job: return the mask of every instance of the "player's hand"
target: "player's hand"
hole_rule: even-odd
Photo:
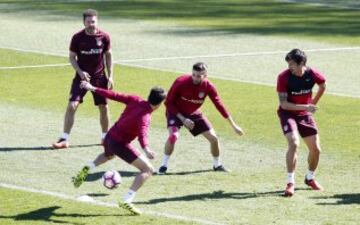
[[[79,74],[79,75],[81,79],[89,82],[90,80],[90,75],[86,72],[85,71],[81,71]]]
[[[195,124],[191,119],[186,118],[183,122],[184,125],[187,129],[192,130],[194,128]]]
[[[150,159],[154,159],[155,157],[155,152],[151,150],[144,150],[147,158]]]
[[[80,86],[80,88],[87,90],[94,91],[95,89],[96,88],[89,83],[90,82],[83,80],[85,81],[81,81]]]
[[[307,109],[306,109],[308,112],[315,113],[318,108],[316,105],[310,104],[308,106],[307,104]]]
[[[114,81],[112,77],[112,76],[108,78],[108,89],[112,90],[114,86]]]
[[[240,136],[244,135],[245,133],[242,129],[242,128],[236,125],[234,125],[233,128],[235,132],[236,133]]]

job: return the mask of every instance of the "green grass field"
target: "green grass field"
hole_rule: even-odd
[[[219,136],[223,151],[223,163],[234,171],[230,174],[211,173],[211,158],[208,145],[202,138],[193,138],[183,129],[175,152],[170,161],[169,176],[153,176],[138,193],[135,204],[145,212],[145,216],[137,217],[128,216],[122,209],[83,203],[73,200],[87,194],[97,201],[114,205],[128,189],[136,173],[134,169],[117,159],[96,169],[81,188],[73,189],[70,179],[83,164],[94,158],[102,149],[99,145],[100,128],[98,120],[98,111],[92,104],[92,98],[89,94],[78,112],[71,138],[72,148],[62,151],[53,151],[49,147],[61,132],[63,117],[73,73],[71,66],[5,69],[4,67],[66,63],[68,58],[55,55],[66,55],[69,36],[79,27],[77,13],[87,6],[99,9],[104,17],[104,26],[110,29],[115,44],[113,50],[118,59],[160,57],[189,52],[199,55],[207,54],[193,49],[203,36],[210,53],[216,53],[220,49],[230,50],[244,46],[245,51],[270,51],[281,45],[281,50],[292,48],[294,43],[303,42],[306,48],[344,47],[358,45],[357,29],[338,29],[334,23],[344,27],[347,20],[352,21],[359,14],[358,10],[317,7],[305,4],[276,3],[264,1],[226,1],[221,5],[215,1],[151,1],[105,1],[77,2],[70,5],[69,1],[10,1],[0,5],[2,22],[7,26],[0,26],[0,30],[5,33],[0,38],[0,224],[223,224],[357,224],[360,218],[360,193],[358,177],[360,173],[360,150],[359,130],[360,126],[359,81],[356,63],[359,51],[320,53],[314,53],[315,63],[323,61],[335,63],[347,73],[343,75],[330,65],[324,63],[322,69],[329,70],[329,91],[354,96],[348,97],[326,94],[320,102],[320,109],[315,115],[319,126],[323,151],[317,177],[326,190],[320,193],[309,190],[302,182],[306,167],[307,150],[302,143],[296,177],[298,191],[292,199],[282,197],[285,179],[285,157],[286,142],[282,135],[276,113],[278,101],[274,87],[237,81],[247,77],[224,77],[215,70],[211,78],[236,121],[244,128],[247,134],[238,138],[209,101],[202,108],[213,124]],[[161,67],[163,60],[153,64],[130,63],[114,66],[116,90],[136,94],[145,97],[150,87],[158,85],[168,88],[179,73],[162,71],[167,70],[186,71],[196,59],[174,60],[166,67]],[[266,73],[268,84],[274,83],[278,72],[285,66],[282,53],[269,56],[222,58],[208,59],[213,67],[224,65],[229,61],[247,66],[246,74],[256,79]],[[280,22],[272,18],[279,5],[291,9],[302,9],[311,10],[307,20],[311,25],[299,41],[295,41],[293,35],[286,27],[280,33],[276,27],[268,33],[259,29],[260,17],[253,15],[251,9],[262,14],[269,11],[269,20],[262,26],[267,27],[271,24],[290,22],[301,25],[303,21],[300,13],[294,15],[299,21],[285,16]],[[157,169],[161,160],[163,148],[167,135],[163,107],[153,114],[153,121],[150,131],[150,144],[157,154],[153,164]],[[123,183],[117,190],[107,191],[100,181],[103,172],[109,169],[117,169],[122,173]],[[68,199],[44,194],[6,188],[1,183],[66,195]],[[329,21],[328,27],[335,35],[319,34],[322,28],[314,22],[320,20]],[[185,32],[195,27],[212,32],[195,38]],[[121,104],[111,103],[111,117],[114,122],[123,108]],[[40,13],[33,18],[23,18],[18,16],[36,10]],[[241,46],[232,41],[231,29],[236,30]],[[168,29],[174,33],[166,33],[166,24],[181,24],[180,34],[178,27]],[[23,50],[52,53],[52,55],[10,50],[17,46]],[[129,37],[123,37],[116,27],[117,23],[129,33]],[[19,26],[30,33],[20,36],[15,30]],[[65,13],[61,23],[48,19]],[[221,26],[222,31],[229,29],[228,33],[216,36],[217,26]],[[242,28],[247,20],[249,26],[260,30],[256,32]],[[190,41],[186,44],[180,41],[178,46],[173,46],[168,43],[185,39]],[[42,33],[41,41],[37,35],[45,28],[52,32]],[[204,16],[213,11],[220,11],[216,16]],[[340,19],[329,19],[333,14],[340,15]],[[174,4],[178,11],[169,14]],[[243,76],[244,72],[241,68],[235,72]],[[271,47],[264,44],[264,40],[270,40]],[[148,66],[156,69],[145,69],[137,66]],[[186,9],[187,15],[182,15],[181,9]],[[58,29],[65,31],[55,36]],[[180,67],[172,67],[177,61]],[[230,19],[235,23],[228,26]],[[345,6],[352,1],[344,1]],[[207,7],[198,7],[206,3]]]

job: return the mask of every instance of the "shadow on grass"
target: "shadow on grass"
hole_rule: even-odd
[[[34,151],[38,150],[40,151],[45,150],[49,150],[60,151],[62,150],[56,150],[52,148],[54,147],[48,146],[36,146],[34,147],[0,147],[0,152],[3,151],[20,151],[27,150]],[[101,146],[101,144],[86,144],[82,145],[70,145],[69,149],[70,148],[84,148],[97,146]]]
[[[214,172],[213,170],[209,169],[205,170],[199,170],[191,171],[175,172],[167,172],[165,176],[174,175],[178,175],[180,176],[184,175],[197,174],[201,173]],[[154,175],[163,176],[165,175],[159,175],[156,173],[158,172],[154,173]]]
[[[101,1],[79,1],[75,2],[67,1],[46,0],[40,1],[23,1],[11,0],[2,2],[9,4],[3,6],[0,13],[18,13],[40,11],[42,15],[47,15],[51,16],[55,15],[62,16],[66,19],[73,16],[80,20],[82,11],[87,8],[93,8],[99,10],[101,17],[110,18],[122,18],[146,20],[166,20],[180,22],[180,24],[191,25],[210,29],[200,30],[197,34],[223,31],[227,33],[277,34],[290,35],[313,36],[326,36],[334,38],[341,36],[354,37],[360,34],[360,24],[358,19],[360,15],[360,11],[358,8],[350,9],[346,9],[326,7],[317,7],[305,4],[294,4],[282,2],[263,0],[225,0],[221,1],[215,0],[199,0],[195,1],[173,0],[155,0],[151,1],[145,0]],[[187,35],[191,35],[193,31],[189,30],[185,31],[181,34]],[[358,3],[352,7],[360,7],[360,3]]]
[[[88,182],[92,182],[97,181],[101,179],[103,175],[106,171],[101,171],[93,173],[92,173],[88,175],[85,181]],[[201,173],[211,172],[214,170],[210,170],[202,170],[190,171],[180,172],[168,173],[164,176],[175,175],[187,175]],[[140,172],[132,171],[119,171],[120,175],[123,177],[134,177]],[[156,175],[156,173],[153,174]],[[163,176],[165,175],[160,175]],[[159,174],[158,176],[160,176]]]
[[[195,194],[188,195],[175,197],[154,199],[144,202],[138,202],[136,203],[143,204],[156,204],[165,202],[184,201],[194,201],[199,200],[203,201],[210,200],[233,199],[240,199],[238,200],[265,197],[284,197],[284,191],[282,190],[267,192],[242,192],[244,193],[238,192],[225,192],[221,190],[219,190],[211,193]],[[296,189],[297,191],[302,190],[308,190],[306,189]]]
[[[83,224],[85,223],[80,223],[65,221],[61,219],[56,219],[51,217],[72,217],[76,218],[97,217],[121,216],[127,216],[127,214],[106,215],[100,214],[87,214],[69,213],[71,214],[63,213],[58,213],[54,212],[62,207],[58,206],[50,206],[52,207],[41,208],[36,210],[21,214],[19,214],[11,216],[4,216],[0,215],[0,219],[11,219],[18,222],[19,221],[26,221],[31,222],[29,221],[35,222],[33,221],[42,222],[47,222],[59,224],[71,224],[78,225]]]
[[[91,197],[104,197],[109,195],[110,194],[102,193],[87,193],[89,194],[85,194]]]
[[[336,194],[332,196],[316,197],[313,199],[336,199],[338,200],[334,203],[318,203],[318,205],[347,205],[356,204],[360,204],[360,193],[353,193],[349,194]]]

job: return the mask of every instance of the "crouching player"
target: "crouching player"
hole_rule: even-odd
[[[141,214],[141,211],[133,206],[132,201],[134,198],[137,191],[143,184],[153,173],[153,168],[147,158],[152,159],[154,158],[154,152],[149,148],[147,135],[152,112],[159,108],[166,96],[165,90],[157,86],[151,89],[147,101],[137,96],[113,92],[113,91],[95,87],[86,81],[81,81],[81,88],[94,92],[99,95],[112,100],[126,104],[126,107],[118,120],[110,129],[104,140],[104,152],[97,156],[95,160],[82,168],[82,169],[73,180],[74,187],[79,187],[85,180],[90,170],[112,159],[116,155],[128,163],[139,169],[140,173],[136,176],[134,181],[128,192],[124,197],[124,202],[119,203],[119,206],[128,210],[135,215]],[[146,157],[131,145],[131,141],[135,139],[137,137],[144,152]]]

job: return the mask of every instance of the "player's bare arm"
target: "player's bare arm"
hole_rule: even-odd
[[[84,81],[81,82],[80,87],[80,88],[93,92],[95,92],[96,88],[97,87],[95,87],[89,83],[90,82],[84,80]]]
[[[235,132],[236,133],[241,136],[242,135],[246,134],[245,133],[240,126],[238,126],[232,118],[230,115],[227,119],[234,130]]]
[[[151,150],[147,145],[144,149],[143,147],[143,150],[145,154],[148,159],[154,159],[155,157],[155,152]]]
[[[312,104],[295,104],[287,101],[288,94],[285,92],[279,92],[278,94],[280,105],[281,108],[285,110],[304,110],[312,113],[316,113],[315,112],[318,108],[316,105]]]
[[[109,89],[113,89],[114,85],[113,75],[113,71],[112,54],[111,49],[105,52],[105,58],[106,66],[108,77],[109,82],[108,83],[108,87]]]
[[[82,80],[90,81],[90,75],[86,72],[82,70],[79,66],[76,57],[77,59],[77,54],[74,52],[70,51],[69,56],[69,60],[72,66],[77,73],[78,73]]]
[[[326,89],[326,83],[323,83],[318,85],[319,87],[317,93],[313,99],[312,101],[314,105],[316,105],[324,93]]]

